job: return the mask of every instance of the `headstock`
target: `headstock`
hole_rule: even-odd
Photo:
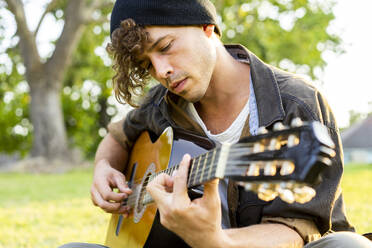
[[[284,201],[291,203],[295,202],[304,203],[309,201],[315,196],[316,192],[312,187],[321,181],[321,173],[326,167],[331,165],[331,158],[335,156],[334,145],[325,127],[318,122],[307,122],[303,123],[298,117],[291,122],[291,127],[285,126],[279,122],[274,125],[273,130],[269,132],[264,128],[259,129],[258,135],[245,138],[230,148],[229,165],[226,169],[224,176],[236,181],[246,189],[256,192],[260,199],[268,201],[272,200],[278,196]]]

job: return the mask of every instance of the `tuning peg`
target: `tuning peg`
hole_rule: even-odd
[[[303,123],[301,119],[297,117],[298,118],[294,118],[291,122],[291,127],[299,127],[303,125]]]
[[[246,176],[259,176],[260,165],[259,167],[258,163],[254,162],[250,164],[248,170],[246,174],[248,175]]]
[[[253,153],[257,153],[262,152],[264,151],[264,147],[261,143],[255,142],[257,143],[254,143],[253,149]]]
[[[272,151],[277,150],[279,150],[281,145],[277,138],[273,138],[271,139],[270,140],[270,141],[268,149]]]
[[[287,146],[290,147],[291,147],[295,146],[299,144],[299,138],[294,134],[292,134],[288,136]]]
[[[329,156],[330,157],[334,157],[336,154],[336,152],[332,149],[325,146],[320,146],[320,149],[321,153],[322,153]]]
[[[261,127],[259,127],[257,131],[257,134],[264,134],[268,133],[268,130],[263,126]]]
[[[300,203],[303,204],[307,202],[308,202],[315,197],[316,193],[316,191],[312,188],[308,186],[303,186],[301,187],[295,187],[293,191],[294,191],[294,193],[295,201]]]
[[[276,163],[277,165],[276,161],[270,161],[272,162],[267,162],[264,168],[264,175],[269,176],[274,176],[276,173]]]
[[[281,123],[283,122],[276,122],[273,127],[273,130],[276,131],[284,130],[286,127]]]
[[[278,196],[278,192],[276,191],[275,186],[274,184],[273,184],[264,183],[259,186],[257,192],[258,190],[258,197],[262,200],[266,201],[270,201],[274,199]]]
[[[317,159],[317,161],[323,163],[325,165],[330,166],[332,163],[331,159],[330,159],[327,157],[322,156],[318,156]]]
[[[295,200],[294,194],[293,193],[290,189],[284,188],[279,188],[279,195],[282,200],[288,203],[292,204]]]
[[[292,174],[295,168],[295,166],[293,162],[289,161],[284,161],[281,167],[280,174],[281,175],[283,176]]]
[[[246,191],[253,191],[253,192],[257,193],[258,189],[258,185],[254,183],[250,183],[240,182],[240,185],[243,186]]]

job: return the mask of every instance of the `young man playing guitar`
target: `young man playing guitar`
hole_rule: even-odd
[[[114,56],[116,75],[113,79],[116,97],[133,105],[133,93],[142,90],[150,76],[161,83],[151,89],[141,106],[128,114],[124,120],[109,126],[109,133],[100,144],[96,154],[94,177],[91,193],[93,203],[109,213],[121,214],[127,218],[129,209],[121,203],[132,193],[123,174],[133,144],[143,131],[148,130],[158,136],[169,126],[208,137],[218,143],[228,142],[235,143],[242,137],[257,134],[259,125],[271,129],[278,120],[288,125],[293,118],[298,117],[305,121],[319,121],[326,126],[331,137],[336,146],[336,156],[332,159],[333,165],[326,169],[324,179],[317,189],[317,195],[311,202],[304,204],[288,204],[277,198],[268,202],[261,201],[251,192],[247,192],[231,180],[215,180],[205,183],[203,197],[191,200],[186,185],[190,156],[185,155],[177,172],[172,176],[161,174],[148,184],[146,188],[155,201],[159,213],[153,227],[156,234],[150,234],[144,246],[153,247],[304,247],[359,247],[370,247],[367,239],[352,233],[354,229],[346,219],[340,185],[343,168],[339,133],[332,113],[323,96],[312,86],[299,77],[265,64],[241,45],[223,45],[220,39],[221,32],[216,21],[217,17],[214,6],[207,0],[117,0],[111,15],[111,43],[108,48]],[[101,247],[103,246],[74,243],[64,247]],[[335,231],[352,231],[328,235],[320,237],[325,234]]]

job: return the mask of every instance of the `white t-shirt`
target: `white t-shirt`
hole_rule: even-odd
[[[249,98],[248,100],[238,116],[234,121],[226,130],[221,133],[216,134],[212,134],[207,128],[202,120],[198,114],[193,104],[189,103],[187,107],[187,110],[190,116],[201,126],[203,130],[209,138],[220,143],[220,144],[225,143],[235,143],[239,140],[246,121],[249,114]]]

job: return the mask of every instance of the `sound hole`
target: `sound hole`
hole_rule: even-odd
[[[152,174],[148,174],[144,180],[143,182],[139,196],[139,198],[137,208],[137,212],[141,212],[143,209],[145,205],[144,204],[144,198],[146,194],[146,187],[149,181],[149,176]]]
[[[138,223],[142,217],[145,211],[148,198],[150,197],[148,193],[146,191],[146,187],[150,180],[153,173],[155,173],[155,168],[156,168],[154,163],[151,163],[148,167],[143,178],[139,188],[139,193],[137,190],[136,204],[134,208],[134,220],[133,218],[134,223]]]

